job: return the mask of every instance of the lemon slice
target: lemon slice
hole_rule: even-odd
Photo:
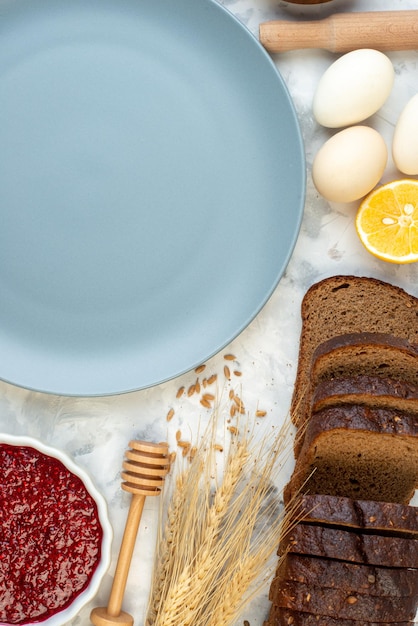
[[[371,254],[385,261],[401,264],[418,261],[418,180],[411,180],[397,180],[378,187],[363,200],[359,207],[356,218],[356,229],[362,243]]]

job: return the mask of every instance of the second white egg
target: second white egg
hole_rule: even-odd
[[[387,99],[392,89],[394,81],[394,68],[390,59],[382,52],[372,49],[358,49],[341,56],[323,74],[318,84],[313,101],[313,111],[315,118],[321,125],[331,128],[337,128],[355,124],[363,121],[378,111]]]
[[[347,203],[360,199],[372,190],[380,180],[383,174],[387,163],[388,153],[384,138],[375,130],[366,126],[353,126],[339,132],[329,139],[320,149],[315,157],[312,168],[312,176],[314,184],[321,195],[330,201],[336,202]]]
[[[418,93],[409,100],[400,115],[396,125],[393,137],[392,152],[394,163],[401,172],[408,175],[418,175]]]

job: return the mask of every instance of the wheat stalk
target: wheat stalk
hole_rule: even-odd
[[[273,486],[282,462],[292,448],[288,439],[289,421],[282,427],[272,446],[267,445],[267,437],[257,444],[254,437],[244,429],[244,437],[232,435],[221,478],[217,480],[217,466],[214,450],[219,413],[215,409],[210,426],[189,467],[179,473],[169,500],[164,531],[159,539],[154,575],[146,626],[229,626],[270,574],[267,563],[277,549],[285,524],[279,509],[278,498]]]
[[[230,566],[225,578],[224,584],[219,586],[219,593],[213,595],[212,602],[207,608],[207,617],[201,624],[207,626],[227,626],[236,620],[244,608],[270,577],[277,564],[277,558],[269,565],[272,556],[276,551],[281,538],[291,526],[294,518],[292,507],[285,514],[278,506],[277,498],[271,492],[271,482],[279,456],[283,452],[284,432],[280,431],[275,447],[264,457],[259,455],[254,468],[241,495],[244,495],[237,502],[246,512],[239,520],[235,520],[235,528],[229,530],[227,545],[237,547],[230,561]],[[263,443],[259,452],[266,451]],[[259,521],[263,522],[257,527]]]
[[[193,463],[188,469],[173,477],[174,489],[170,496],[163,533],[159,536],[155,569],[151,595],[151,601],[146,622],[150,626],[155,623],[156,617],[160,615],[167,598],[173,592],[170,588],[170,581],[175,580],[182,574],[177,572],[181,566],[180,562],[192,559],[193,545],[190,536],[185,543],[183,529],[194,528],[193,541],[199,543],[201,539],[198,535],[199,527],[194,524],[194,515],[201,507],[201,495],[197,487],[203,471],[200,458],[196,457]]]
[[[176,522],[182,514],[185,483],[185,477],[183,473],[176,478],[176,487],[169,507],[167,513],[167,519],[163,533],[158,537],[158,557],[156,560],[156,570],[154,576],[154,587],[152,593],[152,604],[150,604],[146,622],[147,626],[153,624],[158,613],[164,593],[164,587],[167,582],[170,565],[174,560],[178,541],[179,526]]]
[[[224,518],[248,457],[246,446],[239,443],[234,453],[229,455],[222,483],[215,493],[212,501],[209,506],[210,494],[208,489],[209,477],[204,474],[203,489],[204,496],[202,522],[188,526],[193,532],[199,532],[199,541],[195,551],[189,559],[186,555],[182,555],[184,566],[176,581],[171,585],[164,604],[160,607],[155,620],[155,625],[168,626],[182,624],[192,624],[201,610],[202,602],[220,565],[217,556],[216,543],[220,527]],[[194,480],[194,472],[190,472],[193,479],[191,487],[192,493],[196,495],[196,487],[200,484]],[[204,468],[208,468],[211,464],[205,464]],[[188,540],[190,545],[190,534]]]

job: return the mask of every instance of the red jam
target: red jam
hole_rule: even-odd
[[[95,501],[88,492],[80,478],[67,469],[58,459],[46,455],[30,447],[0,444],[0,623],[15,624],[42,621],[65,608],[86,588],[98,564],[101,551],[102,530]]]

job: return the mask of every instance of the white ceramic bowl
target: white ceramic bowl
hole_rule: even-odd
[[[46,455],[58,459],[72,473],[81,479],[87,491],[96,503],[99,521],[102,528],[101,555],[99,561],[88,585],[81,593],[74,598],[71,604],[42,621],[36,620],[32,623],[44,626],[61,626],[69,621],[78,614],[82,607],[94,598],[100,586],[102,579],[109,567],[111,559],[111,548],[113,533],[108,516],[106,501],[96,488],[88,474],[82,469],[68,456],[62,451],[44,444],[35,438],[23,436],[16,436],[5,434],[0,434],[0,444],[7,444],[17,446],[25,446],[33,448]],[[32,624],[29,620],[26,624]]]

